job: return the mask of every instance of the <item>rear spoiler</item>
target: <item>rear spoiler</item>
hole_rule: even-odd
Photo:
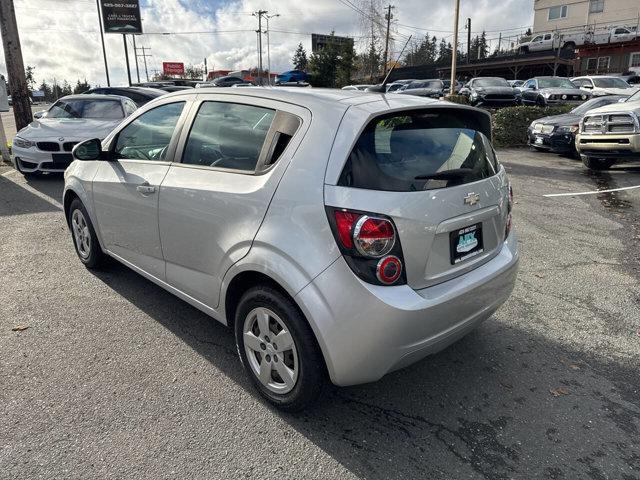
[[[473,119],[478,126],[478,130],[485,135],[488,139],[492,139],[492,132],[491,115],[488,111],[478,108],[446,101],[442,101],[440,105],[433,107],[437,108],[440,106],[446,107],[448,109],[452,108],[459,109],[461,113]]]

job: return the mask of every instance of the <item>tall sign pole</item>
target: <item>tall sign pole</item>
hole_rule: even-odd
[[[390,23],[392,18],[391,9],[395,7],[389,4],[387,8],[387,13],[385,17],[387,21],[386,32],[385,48],[384,53],[383,72],[383,76],[385,76],[387,72],[388,55],[389,43],[390,27]]]
[[[126,40],[126,34],[122,34],[124,46],[125,57],[127,74],[128,82],[128,86],[132,86],[131,78],[131,74],[129,61],[128,48]]]
[[[458,46],[458,30],[459,14],[460,0],[455,0],[454,28],[454,33],[452,54],[451,75],[450,95],[455,95],[456,77],[457,50]]]
[[[16,126],[18,131],[27,126],[33,120],[28,87],[26,80],[25,72],[13,0],[0,0],[0,28],[4,49],[5,60]]]
[[[268,13],[268,11],[263,10],[259,10],[253,13],[254,16],[257,16],[258,20],[258,28],[257,32],[258,38],[258,60],[259,64],[258,69],[258,79],[259,79],[258,83],[262,85],[262,72],[263,68],[262,57],[263,52],[262,45],[262,25],[261,27],[262,16]]]
[[[134,52],[136,70],[137,80],[138,84],[140,84],[140,76],[138,58],[138,51],[136,47],[136,42],[135,35],[132,35]]]
[[[98,9],[98,17],[100,33],[101,42],[104,62],[106,79],[107,81],[107,86],[110,86],[110,80],[108,68],[104,38],[104,31],[102,23],[101,13],[100,6],[100,0],[96,0],[96,4]]]

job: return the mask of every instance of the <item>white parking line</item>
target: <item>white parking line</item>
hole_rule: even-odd
[[[580,192],[568,193],[546,194],[542,197],[553,197],[572,196],[591,195],[595,194],[608,193],[620,191],[630,190],[640,188],[640,184],[635,186],[623,187],[619,188],[603,190]]]
[[[17,173],[17,171],[13,169],[10,170],[2,174],[1,176],[6,177],[7,177],[12,174],[15,173]]]

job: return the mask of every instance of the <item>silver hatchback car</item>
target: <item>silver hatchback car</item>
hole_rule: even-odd
[[[89,268],[97,268],[108,255],[233,329],[241,362],[260,394],[281,409],[300,410],[316,398],[327,379],[340,386],[374,381],[451,344],[491,315],[509,296],[515,282],[518,260],[517,240],[511,226],[511,190],[504,168],[500,165],[490,144],[490,115],[475,108],[411,96],[315,89],[246,88],[242,89],[201,89],[168,94],[146,105],[117,127],[104,141],[88,140],[73,148],[74,161],[65,173],[64,209],[79,259]]]

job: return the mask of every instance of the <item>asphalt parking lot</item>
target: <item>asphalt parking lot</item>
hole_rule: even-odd
[[[640,186],[640,163],[615,167],[609,172],[590,174],[575,160],[520,149],[500,152],[515,190],[515,225],[520,238],[522,258],[518,282],[510,301],[480,328],[446,350],[372,384],[328,391],[315,409],[299,415],[283,414],[267,406],[253,393],[237,359],[230,331],[121,265],[96,273],[88,272],[77,259],[60,209],[62,178],[46,177],[28,182],[6,166],[0,172],[0,379],[0,478],[106,478],[485,479],[640,479],[640,189],[592,195],[548,197],[542,195]]]

